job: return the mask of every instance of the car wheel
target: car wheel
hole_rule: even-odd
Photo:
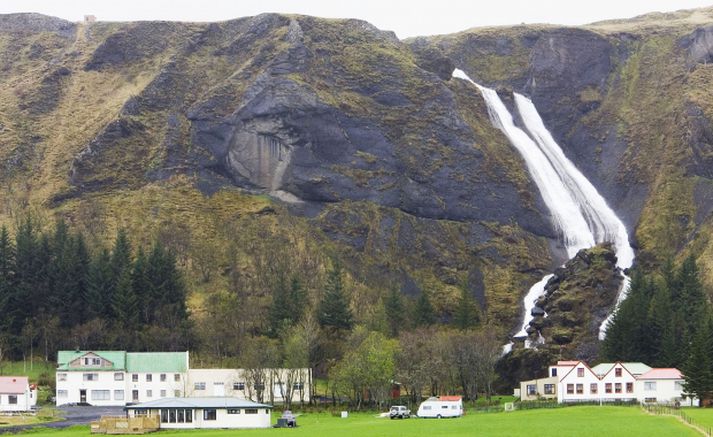
[[[395,416],[390,416],[391,421],[392,420],[395,419]]]
[[[441,419],[442,417],[439,413],[437,416],[437,419]]]

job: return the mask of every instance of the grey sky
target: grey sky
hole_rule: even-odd
[[[526,23],[582,24],[605,19],[630,17],[653,11],[669,11],[707,6],[712,4],[713,0],[610,0],[588,1],[564,0],[490,0],[486,1],[464,0],[357,0],[350,1],[322,0],[68,0],[0,0],[0,13],[21,12],[38,12],[75,21],[81,20],[84,14],[95,14],[99,20],[116,21],[151,20],[206,21],[218,21],[267,12],[285,12],[337,18],[358,18],[366,20],[384,30],[394,30],[400,38],[421,35],[451,33],[472,27]]]

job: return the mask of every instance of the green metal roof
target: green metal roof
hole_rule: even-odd
[[[100,370],[124,370],[126,367],[126,351],[58,351],[57,361],[58,365],[57,370],[64,370],[78,371],[89,370],[98,370],[96,366],[91,367],[89,366],[86,367],[82,366],[69,368],[69,364],[70,362],[87,354],[92,353],[105,359],[113,363],[113,367],[104,367]]]
[[[126,354],[126,372],[155,372],[178,373],[183,373],[187,371],[188,363],[188,352],[130,352]]]
[[[631,373],[634,375],[638,375],[643,374],[651,370],[651,367],[643,363],[639,362],[622,362],[621,364]],[[602,376],[611,370],[612,367],[614,367],[615,363],[603,363],[596,365],[592,369],[596,375]]]

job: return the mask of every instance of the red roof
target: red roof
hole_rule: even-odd
[[[439,396],[439,400],[444,401],[459,401],[463,398],[460,396]]]
[[[639,376],[638,379],[682,379],[683,377],[681,373],[678,369],[674,368],[654,368],[649,371]]]
[[[578,361],[557,361],[557,366],[574,366],[578,364],[580,362]]]
[[[8,376],[6,377],[0,377],[0,393],[5,394],[24,394],[28,385],[28,377],[12,376]]]

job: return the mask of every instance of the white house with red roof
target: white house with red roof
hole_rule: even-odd
[[[0,376],[0,412],[22,412],[32,410],[36,405],[37,395],[36,388],[30,385],[27,377],[21,376]]]
[[[684,380],[683,376],[679,370],[675,368],[654,368],[638,377],[636,383],[636,392],[639,401],[643,403],[663,403],[672,404],[678,402],[682,405],[689,406],[698,406],[698,399],[684,398]]]

